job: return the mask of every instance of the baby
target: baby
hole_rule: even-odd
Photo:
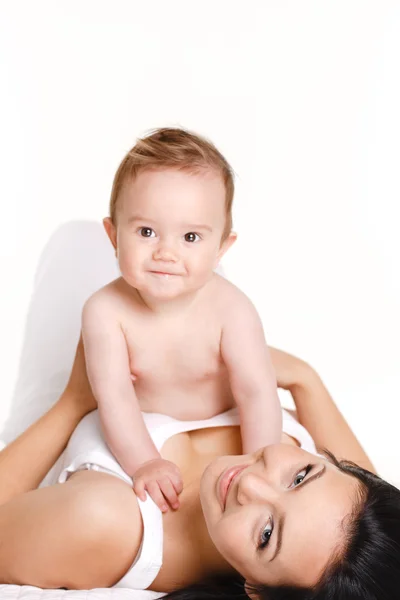
[[[92,295],[83,308],[82,329],[89,380],[97,402],[105,440],[123,468],[133,479],[135,493],[144,501],[147,491],[162,511],[178,508],[182,482],[178,468],[172,463],[161,458],[145,426],[141,411],[163,413],[179,420],[200,420],[210,418],[237,405],[240,418],[243,452],[248,453],[266,445],[280,442],[282,419],[275,377],[259,316],[249,299],[235,286],[213,271],[236,238],[232,226],[233,175],[229,164],[210,142],[184,130],[164,128],[156,131],[138,142],[123,160],[115,175],[110,204],[110,217],[104,220],[104,226],[118,257],[121,276]]]

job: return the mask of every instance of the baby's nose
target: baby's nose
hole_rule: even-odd
[[[155,260],[170,262],[175,262],[179,259],[177,253],[171,244],[161,243],[155,250],[153,254],[154,261]]]

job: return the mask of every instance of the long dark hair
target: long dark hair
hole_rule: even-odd
[[[329,452],[325,451],[329,458],[340,470],[353,476],[360,482],[359,495],[352,514],[346,521],[347,541],[344,551],[334,557],[330,565],[313,589],[289,586],[270,586],[260,585],[247,591],[261,600],[394,600],[400,596],[400,490],[368,471],[349,461],[339,461]],[[245,589],[245,580],[239,574],[235,577],[229,576],[213,577],[167,595],[164,600],[232,600],[244,598],[248,595]]]

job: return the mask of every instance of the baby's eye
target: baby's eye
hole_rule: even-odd
[[[299,472],[297,474],[293,481],[293,483],[294,487],[295,487],[301,484],[307,475],[311,470],[312,469],[312,465],[308,465],[303,469]]]
[[[273,530],[273,526],[270,520],[268,523],[263,529],[260,536],[260,540],[258,548],[260,550],[264,549],[268,544],[272,535]]]
[[[155,233],[151,228],[145,227],[143,227],[139,229],[139,233],[142,237],[146,237],[151,238],[149,237],[154,237]]]
[[[186,242],[190,242],[192,243],[197,241],[200,240],[200,236],[196,233],[192,232],[186,233],[184,237]]]

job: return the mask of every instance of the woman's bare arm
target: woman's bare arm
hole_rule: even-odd
[[[65,447],[73,431],[84,415],[97,407],[93,397],[87,380],[82,342],[80,339],[70,379],[64,392],[54,406],[16,439],[0,452],[0,505],[25,492],[35,489],[39,484],[55,462]]]
[[[270,347],[272,361],[277,375],[278,386],[288,390],[292,394],[296,407],[298,421],[308,430],[319,450],[325,448],[333,453],[337,458],[350,460],[374,473],[376,472],[374,467],[358,440],[333,400],[318,374],[305,362],[289,354]]]
[[[142,539],[142,528],[139,506],[130,485],[108,474],[84,471],[75,474],[64,484],[35,489],[59,456],[80,420],[97,406],[90,389],[86,374],[83,345],[79,342],[70,379],[65,390],[55,405],[26,431],[0,453],[0,583],[27,584],[45,588],[87,589],[111,586],[123,576],[133,563]]]

